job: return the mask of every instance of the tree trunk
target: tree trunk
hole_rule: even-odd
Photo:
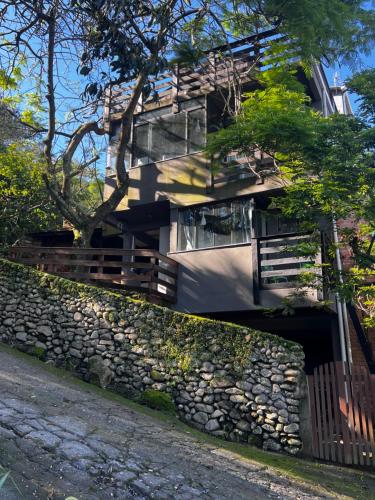
[[[74,238],[73,243],[73,247],[82,248],[91,248],[91,240],[95,227],[94,228],[88,227],[78,229],[76,228],[73,229]]]

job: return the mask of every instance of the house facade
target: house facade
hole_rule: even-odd
[[[127,147],[126,162],[130,181],[127,195],[114,214],[120,229],[106,228],[104,237],[117,238],[117,244],[126,249],[154,249],[179,263],[175,303],[171,306],[176,310],[244,324],[277,334],[301,343],[305,347],[307,371],[318,364],[343,357],[343,334],[339,332],[338,314],[335,306],[324,311],[316,307],[324,293],[306,289],[296,300],[291,315],[285,315],[285,306],[296,291],[295,277],[312,265],[324,261],[324,237],[330,237],[331,228],[329,223],[325,234],[318,235],[323,245],[314,259],[297,256],[292,247],[312,237],[299,231],[297,221],[286,220],[278,213],[269,208],[271,198],[283,194],[283,181],[276,173],[272,159],[258,151],[252,159],[240,157],[236,152],[218,167],[212,168],[214,160],[204,153],[207,135],[225,125],[228,119],[227,106],[236,99],[236,91],[243,93],[255,87],[249,71],[261,46],[251,38],[230,45],[231,62],[228,66],[227,48],[221,48],[207,55],[207,61],[197,68],[178,68],[157,78],[154,95],[139,104],[133,123],[131,144]],[[315,64],[312,76],[307,77],[302,71],[299,77],[311,99],[311,105],[326,116],[340,109],[340,94],[348,108],[347,97],[336,87],[332,92],[321,65]],[[105,196],[109,196],[114,182],[112,167],[119,126],[119,115],[131,89],[130,85],[126,88],[114,89],[108,99],[105,118],[111,137],[107,162]],[[159,284],[158,291],[167,293],[167,287]],[[170,279],[160,271],[161,281]]]

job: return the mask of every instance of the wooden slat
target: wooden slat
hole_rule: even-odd
[[[332,362],[328,364],[329,368],[330,376],[332,383],[332,400],[334,419],[334,425],[335,423],[333,438],[335,440],[337,447],[337,460],[341,463],[343,463],[343,445],[341,444],[342,430],[341,421],[339,413],[339,395],[336,380],[335,364]]]
[[[318,447],[318,457],[324,459],[323,440],[322,423],[321,400],[320,395],[321,393],[319,381],[319,376],[318,369],[314,367],[315,390],[316,412],[317,423]]]
[[[262,259],[261,266],[274,265],[296,264],[301,263],[309,263],[314,264],[315,261],[310,258],[312,257],[287,257],[289,258],[269,259],[270,260]]]
[[[354,422],[354,427],[356,438],[356,443],[358,454],[359,464],[364,466],[365,462],[365,458],[366,454],[364,430],[362,426],[361,409],[359,403],[359,393],[360,389],[359,385],[360,383],[359,373],[357,369],[352,369],[351,379],[352,393],[353,406]]]
[[[150,280],[154,283],[160,284],[170,289],[175,291],[177,290],[177,286],[176,285],[164,280],[154,276],[152,276]]]
[[[137,249],[131,250],[111,248],[90,248],[56,247],[14,247],[13,251],[14,255],[18,256],[22,253],[27,252],[33,255],[38,255],[42,253],[47,254],[53,254],[60,255],[58,254],[80,255],[84,254],[91,255],[102,255],[125,256],[155,257],[172,266],[173,267],[177,267],[178,263],[169,257],[165,256],[154,250],[144,249]]]
[[[370,441],[368,425],[366,416],[365,391],[365,385],[364,370],[359,367],[355,370],[358,384],[357,388],[358,402],[359,407],[360,411],[360,417],[361,431],[363,438],[363,449],[364,465],[371,465],[370,450]]]
[[[365,385],[363,386],[367,388],[366,393],[364,397],[365,401],[365,408],[367,420],[369,441],[369,448],[372,455],[372,464],[375,466],[375,408],[375,376],[368,373],[368,372],[364,374]]]
[[[62,276],[77,279],[81,279],[113,281],[138,281],[147,282],[151,281],[151,274],[144,274],[140,275],[134,274],[116,274],[94,273],[77,273],[71,271],[67,272],[62,272],[57,273]]]
[[[349,433],[351,442],[352,456],[352,463],[356,465],[360,464],[359,463],[358,456],[358,446],[356,433],[355,426],[356,425],[355,418],[354,404],[353,397],[351,379],[348,375],[348,364],[347,363],[343,364],[345,368],[345,373],[346,385],[348,393],[348,401],[347,405],[348,411],[348,416],[347,420],[349,429]]]
[[[261,278],[275,277],[292,276],[307,272],[316,274],[317,270],[318,269],[312,268],[297,268],[293,269],[284,269],[269,271],[261,271]]]
[[[307,377],[308,384],[309,398],[311,410],[312,438],[312,451],[314,456],[319,456],[319,449],[318,434],[317,419],[316,415],[317,413],[316,407],[315,380],[314,376],[312,375]]]
[[[296,288],[296,281],[288,281],[276,283],[263,283],[263,279],[261,285],[261,289],[268,290],[279,289]]]
[[[24,264],[43,264],[64,265],[76,267],[76,266],[85,267],[99,267],[122,268],[127,268],[152,269],[154,265],[150,263],[138,262],[124,262],[120,260],[118,261],[106,261],[99,258],[95,260],[85,260],[79,259],[75,260],[71,259],[67,259],[45,258],[36,257],[34,258],[26,259],[22,259],[18,260]]]
[[[334,364],[337,378],[339,394],[339,405],[341,425],[342,430],[343,448],[343,463],[350,464],[352,463],[352,452],[350,439],[349,435],[348,420],[348,413],[347,396],[346,383],[344,373],[344,367],[342,362],[338,362]]]
[[[324,459],[329,460],[330,457],[329,452],[329,447],[328,443],[329,439],[328,430],[327,411],[326,402],[326,390],[324,377],[323,364],[319,368],[320,397],[322,406],[321,411],[323,443],[323,455]]]
[[[328,455],[327,460],[332,459],[334,462],[336,459],[336,443],[334,437],[333,409],[333,401],[331,389],[331,379],[329,371],[329,365],[327,362],[322,368],[324,375],[324,381],[326,393],[327,403],[327,409],[328,431],[327,441]]]
[[[297,250],[293,250],[293,247],[296,245],[286,245],[284,246],[266,247],[262,248],[261,246],[260,250],[260,254],[265,255],[263,254],[283,253],[283,252],[288,253],[286,252],[290,253]]]
[[[155,264],[154,267],[155,271],[157,271],[176,280],[178,275],[177,274],[176,272],[172,271],[169,270],[162,266],[158,265]]]
[[[262,244],[270,242],[277,242],[289,240],[287,241],[293,241],[301,239],[310,239],[311,235],[303,233],[288,233],[281,236],[280,235],[276,235],[262,236],[258,238],[260,239]]]

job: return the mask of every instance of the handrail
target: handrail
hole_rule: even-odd
[[[261,241],[266,240],[280,239],[284,239],[294,237],[303,237],[307,238],[307,237],[311,236],[312,233],[300,232],[291,232],[289,233],[282,233],[271,235],[264,236],[260,236],[257,238]]]
[[[155,257],[173,266],[177,267],[178,263],[172,259],[162,254],[155,250],[149,249],[130,249],[108,248],[98,248],[54,247],[26,246],[15,246],[17,247],[12,247],[11,252],[14,250],[24,250],[26,251],[33,250],[40,253],[81,254],[98,255],[96,254],[107,255],[132,256]]]
[[[134,290],[155,297],[161,298],[170,302],[176,302],[176,297],[178,270],[178,263],[172,259],[163,255],[158,251],[150,249],[86,248],[63,247],[15,246],[9,250],[10,260],[32,266],[42,271],[75,280],[96,283],[108,288],[124,288]],[[133,260],[138,257],[142,257],[141,261]],[[126,256],[129,260],[122,260]]]

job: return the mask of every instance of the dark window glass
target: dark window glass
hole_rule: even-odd
[[[146,124],[135,127],[134,131],[133,148],[133,152],[135,160],[135,165],[142,165],[146,164],[150,162],[149,149],[150,130],[151,128],[150,124]]]
[[[243,243],[249,242],[251,235],[250,229],[251,223],[251,215],[250,200],[248,199],[185,209],[180,211],[178,233],[178,246],[179,250],[190,250],[194,249]]]
[[[197,109],[188,113],[188,129],[189,153],[193,153],[201,150],[204,145],[205,137],[205,126],[204,122],[205,114],[203,109]]]
[[[186,122],[186,113],[179,113],[174,115],[168,115],[159,119],[152,123],[152,146],[151,157],[153,161],[159,161],[186,154],[186,140],[185,136]]]
[[[164,108],[149,113],[145,113],[136,117],[133,135],[133,165],[137,166],[153,162],[160,161],[196,152],[202,150],[205,139],[205,109],[202,107],[198,109],[188,109],[199,104],[199,102],[187,101],[181,105],[182,109],[179,113],[171,114],[171,108]]]

